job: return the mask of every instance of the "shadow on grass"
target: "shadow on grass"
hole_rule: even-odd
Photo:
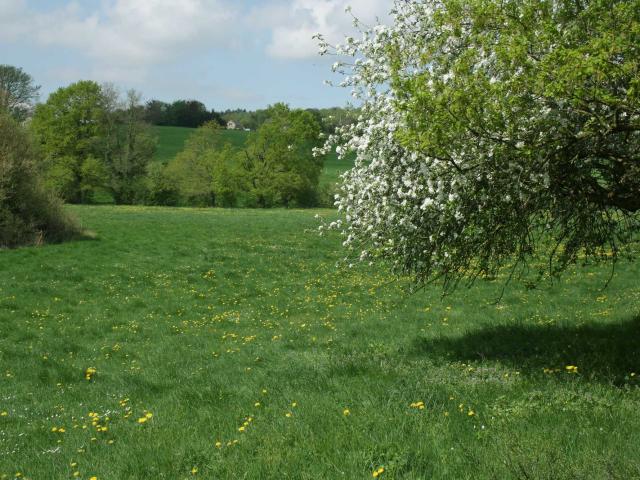
[[[639,384],[640,368],[640,316],[624,322],[607,324],[592,324],[572,327],[566,326],[502,325],[471,332],[459,337],[423,338],[415,341],[414,350],[416,354],[429,356],[435,360],[479,362],[477,361],[494,361],[515,369],[526,375],[542,375],[545,369],[557,369],[562,373],[568,365],[577,366],[582,377],[594,381],[617,384]]]

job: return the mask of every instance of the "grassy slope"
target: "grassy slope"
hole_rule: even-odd
[[[640,389],[638,384],[640,323],[640,264],[619,265],[613,284],[604,292],[599,289],[610,275],[608,269],[590,267],[570,272],[561,284],[530,290],[513,286],[498,307],[493,302],[500,283],[485,282],[442,301],[435,289],[408,296],[380,269],[335,270],[335,262],[342,254],[337,236],[317,237],[313,211],[159,209],[135,207],[74,207],[85,226],[98,232],[98,240],[0,252],[0,478],[20,472],[30,479],[70,478],[77,470],[81,479],[117,480],[151,478],[370,478],[374,469],[384,466],[383,478],[421,479],[426,478],[637,478],[640,472],[637,447],[640,443]],[[98,370],[90,382],[83,377],[90,366]],[[578,365],[578,374],[566,373],[566,365]],[[138,422],[148,411],[154,416],[144,424]],[[424,409],[409,406],[422,400]]]
[[[156,161],[167,162],[183,149],[184,144],[188,137],[193,131],[193,129],[181,127],[170,127],[154,126],[153,131],[158,139],[158,143],[155,158]],[[336,183],[340,174],[352,166],[352,161],[339,161],[334,153],[328,156],[323,174],[320,181],[322,185]],[[249,132],[241,131],[235,131],[223,130],[224,139],[236,147],[243,147]]]

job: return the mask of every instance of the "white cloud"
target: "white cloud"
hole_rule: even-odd
[[[72,3],[56,10],[44,12],[29,9],[25,0],[9,1],[0,1],[0,39],[35,43],[39,45],[71,48],[94,60],[102,80],[117,80],[121,77],[140,76],[148,66],[174,60],[182,55],[187,56],[195,50],[210,50],[225,42],[239,14],[224,0],[113,0],[102,2],[99,9],[86,13],[80,4]]]
[[[303,59],[317,56],[318,48],[317,41],[312,39],[313,35],[321,32],[326,39],[333,43],[339,42],[345,35],[353,32],[352,17],[344,11],[347,6],[351,6],[356,17],[368,24],[374,24],[378,18],[382,21],[388,18],[388,14],[392,7],[392,0],[291,0],[285,3],[272,4],[255,10],[251,16],[254,23],[265,25],[271,28],[271,38],[266,50],[268,54],[276,58],[291,59]]]

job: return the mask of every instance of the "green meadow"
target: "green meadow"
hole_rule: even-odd
[[[627,479],[640,477],[640,347],[640,264],[620,263],[607,289],[611,268],[586,265],[568,271],[560,281],[509,285],[498,304],[505,277],[482,281],[442,299],[437,286],[409,294],[405,280],[394,280],[382,266],[335,266],[343,256],[338,235],[317,236],[315,214],[331,218],[334,211],[181,209],[141,207],[79,206],[69,208],[94,237],[70,243],[0,251],[0,479],[282,479],[436,479]]]

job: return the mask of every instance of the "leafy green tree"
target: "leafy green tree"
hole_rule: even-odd
[[[165,171],[165,177],[170,178],[179,192],[181,204],[195,206],[213,206],[215,202],[215,197],[212,187],[213,172],[219,156],[217,152],[221,144],[219,127],[215,122],[210,122],[199,128],[189,137],[182,152],[167,164]]]
[[[38,97],[40,86],[35,85],[32,77],[20,68],[4,64],[0,66],[0,114],[5,113],[10,115],[16,120],[20,122],[25,120],[31,111],[34,103]]]
[[[546,254],[551,272],[557,272],[584,256],[614,261],[640,228],[640,1],[561,0],[541,1],[459,0],[395,1],[392,26],[363,27],[362,39],[348,38],[335,52],[357,59],[334,64],[334,70],[346,72],[345,82],[363,102],[359,122],[341,129],[327,146],[357,152],[356,166],[347,176],[337,203],[347,216],[333,225],[347,234],[346,244],[362,259],[380,257],[390,260],[398,271],[414,275],[419,283],[443,277],[446,287],[454,287],[460,279],[494,274],[505,264],[524,267],[533,256]]]
[[[125,103],[116,108],[110,108],[107,115],[109,126],[109,132],[105,139],[104,152],[105,163],[109,179],[107,183],[116,203],[123,204],[135,203],[142,200],[146,194],[144,190],[144,178],[147,173],[147,167],[154,153],[156,144],[148,124],[144,120],[144,110],[140,102],[141,95],[131,89],[126,95]]]
[[[82,164],[87,158],[92,157],[102,160],[103,156],[100,146],[106,135],[106,99],[99,85],[91,81],[81,81],[56,91],[50,95],[46,103],[37,106],[31,124],[31,128],[39,142],[45,156],[44,173],[48,184],[59,188],[58,192],[67,202],[82,202]]]
[[[36,164],[38,163],[38,151],[33,145],[33,141],[25,130],[6,114],[0,114],[0,247],[12,247],[24,244],[31,244],[46,241],[61,241],[76,235],[79,231],[73,220],[65,213],[59,200],[49,191],[42,186]]]
[[[116,203],[131,203],[145,196],[144,188],[147,166],[153,155],[156,143],[143,119],[143,107],[139,104],[140,96],[134,92],[128,92],[126,101],[122,103],[116,90],[109,85],[101,86],[91,81],[82,81],[60,89],[51,95],[46,103],[37,106],[31,126],[45,156],[43,168],[46,182],[58,192],[67,202],[90,202],[97,191],[104,190],[110,193]]]
[[[313,205],[323,164],[323,157],[314,157],[313,150],[319,143],[320,126],[311,113],[303,110],[292,110],[285,104],[276,104],[267,110],[268,118],[257,131],[249,137],[241,165],[248,191],[256,206],[269,207],[277,205],[290,206],[296,205],[302,206]]]

